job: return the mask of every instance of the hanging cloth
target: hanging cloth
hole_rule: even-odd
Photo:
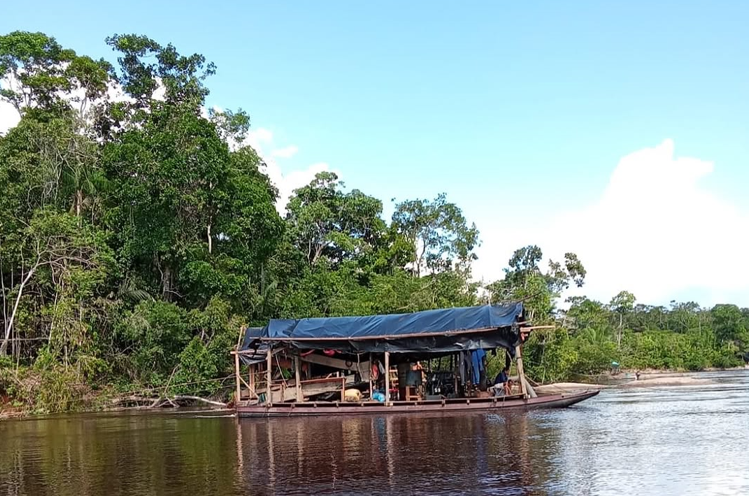
[[[480,384],[481,380],[481,373],[483,369],[483,359],[486,355],[483,349],[479,349],[471,352],[472,370],[472,383],[476,385]]]

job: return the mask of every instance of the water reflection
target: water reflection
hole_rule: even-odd
[[[292,493],[329,493],[340,489],[371,494],[385,492],[404,492],[432,494],[439,492],[452,494],[490,486],[495,490],[525,488],[524,494],[531,494],[534,487],[539,487],[544,483],[533,463],[533,426],[525,413],[503,415],[469,415],[420,417],[400,416],[365,417],[342,419],[310,419],[242,420],[237,423],[238,435],[243,441],[239,459],[252,461],[244,464],[244,482],[261,491]]]
[[[196,414],[164,415],[88,415],[0,422],[0,495],[159,495],[164,494],[217,495],[367,493],[453,494],[460,493],[527,494],[749,494],[749,462],[743,452],[749,441],[749,373],[720,374],[721,385],[711,388],[665,388],[649,390],[607,391],[593,400],[569,409],[526,413],[441,415],[261,420],[226,418],[202,418]]]

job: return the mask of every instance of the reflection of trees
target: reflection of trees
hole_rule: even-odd
[[[64,417],[54,419],[5,422],[0,429],[2,444],[0,451],[0,493],[14,494],[75,496],[114,495],[158,495],[176,491],[175,485],[196,484],[194,494],[201,493],[200,488],[219,494],[227,494],[236,462],[233,448],[234,436],[229,424],[218,419],[194,419],[135,414],[117,417],[99,416]]]
[[[0,494],[17,494],[77,496],[100,495],[158,495],[187,489],[191,495],[284,492],[328,493],[338,491],[367,493],[408,491],[430,493],[438,486],[441,492],[469,492],[475,488],[512,489],[542,487],[552,469],[545,463],[559,438],[558,429],[546,430],[525,413],[494,415],[400,415],[328,418],[248,419],[214,419],[144,415],[73,417],[0,424]]]

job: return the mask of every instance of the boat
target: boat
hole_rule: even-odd
[[[427,413],[481,412],[568,407],[597,395],[599,390],[588,390],[566,394],[537,394],[524,375],[522,345],[532,331],[549,326],[533,326],[526,320],[522,302],[508,304],[431,310],[405,314],[272,320],[263,328],[242,328],[234,355],[236,387],[234,404],[239,417],[340,416],[391,414],[423,415]],[[505,358],[501,385],[488,379],[487,354],[495,354],[499,363]],[[507,376],[514,365],[515,375]]]

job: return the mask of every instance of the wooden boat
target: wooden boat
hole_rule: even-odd
[[[469,412],[492,412],[510,410],[525,410],[551,408],[565,408],[597,395],[600,391],[595,390],[568,394],[545,395],[526,399],[523,394],[504,397],[486,398],[462,398],[439,400],[407,401],[396,401],[388,404],[372,401],[355,403],[341,402],[315,402],[244,405],[237,405],[237,412],[240,417],[268,417],[353,415],[410,414]]]
[[[409,314],[324,318],[271,320],[264,328],[242,329],[237,347],[234,352],[236,384],[235,403],[238,415],[245,417],[273,417],[386,414],[415,414],[458,412],[489,412],[514,409],[564,408],[598,395],[597,389],[570,394],[537,395],[525,378],[521,351],[523,342],[535,327],[526,322],[521,302],[503,305],[433,310]],[[487,384],[476,379],[478,356],[486,351],[500,351],[506,358],[505,367],[508,371],[514,357],[518,389],[507,390],[507,395],[494,397],[485,392]],[[453,392],[427,395],[424,383],[406,384],[413,376],[423,377],[416,364],[421,361],[442,363],[442,357],[449,357],[448,379],[446,383]],[[400,381],[391,366],[397,363],[404,379]],[[248,367],[247,382],[242,371],[243,364]],[[471,356],[477,360],[471,369]],[[392,387],[395,381],[399,382],[397,390]],[[356,393],[353,400],[347,393]]]

